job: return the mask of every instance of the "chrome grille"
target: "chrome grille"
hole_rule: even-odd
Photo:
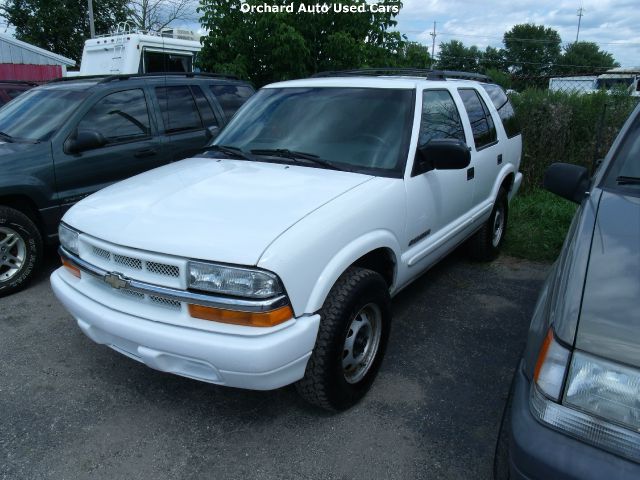
[[[104,259],[109,260],[111,259],[111,253],[99,247],[93,245],[92,250],[94,255],[100,257]]]
[[[132,290],[124,289],[120,289],[122,290],[117,290],[121,293],[128,296],[139,299],[144,299],[144,294]]]
[[[166,308],[169,308],[173,310],[181,310],[181,303],[177,301],[161,297],[150,295],[149,300],[153,303]]]
[[[180,266],[136,258],[132,256],[114,253],[95,245],[91,245],[90,253],[95,258],[109,263],[115,270],[116,266],[149,273],[155,276],[167,277],[174,279],[179,279],[180,275]],[[103,268],[110,269],[106,264]]]

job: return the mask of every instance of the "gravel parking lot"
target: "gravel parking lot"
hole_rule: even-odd
[[[548,266],[504,257],[489,265],[468,263],[461,253],[455,253],[394,299],[394,322],[387,356],[372,390],[356,408],[334,416],[307,406],[290,387],[270,392],[254,392],[213,386],[152,370],[85,338],[51,293],[47,273],[56,267],[53,259],[32,288],[0,301],[0,479],[143,479],[196,478],[247,479],[296,478],[338,479],[365,478],[398,479],[427,478],[490,479],[494,447],[511,376],[524,343],[531,312]]]

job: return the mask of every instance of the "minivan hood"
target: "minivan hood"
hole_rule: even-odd
[[[119,245],[183,257],[254,266],[268,245],[282,233],[311,212],[347,191],[371,179],[366,175],[309,167],[237,160],[196,157],[155,169],[106,188],[84,199],[67,212],[62,221],[83,232]]]
[[[640,198],[604,191],[601,197],[594,232],[576,341],[576,348],[613,360],[640,367]]]

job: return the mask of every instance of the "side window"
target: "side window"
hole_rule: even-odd
[[[459,92],[470,120],[476,149],[478,150],[496,141],[497,138],[495,126],[487,108],[483,101],[474,89],[459,89]]]
[[[147,104],[144,93],[141,89],[133,89],[109,94],[97,102],[80,121],[77,128],[97,131],[104,136],[109,144],[124,142],[145,138],[150,135],[150,125]]]
[[[516,118],[514,109],[503,89],[497,85],[489,84],[482,84],[483,88],[488,92],[493,104],[498,112],[506,133],[509,138],[511,138],[521,133],[520,126]]]
[[[237,85],[229,84],[227,85],[210,85],[211,91],[217,99],[221,106],[227,120],[230,120],[237,110],[245,103],[247,99],[253,95],[254,91],[251,87],[244,85]]]
[[[156,87],[156,93],[162,114],[164,127],[164,132],[168,134],[191,130],[202,129],[202,123],[191,91],[188,86],[170,86],[166,87]]]
[[[196,101],[196,102],[200,116],[205,127],[216,126],[218,125],[217,119],[215,117],[213,111],[209,102],[205,96],[202,90],[199,86],[191,86],[191,91]]]
[[[466,141],[462,124],[458,110],[450,93],[446,90],[423,90],[422,114],[419,137],[419,145],[424,145],[435,139],[455,139]]]
[[[5,92],[11,99],[15,98],[27,90],[25,89],[17,89],[7,88],[6,90],[5,88]]]

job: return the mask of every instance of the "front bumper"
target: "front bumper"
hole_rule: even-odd
[[[582,479],[586,480],[597,479],[640,479],[640,464],[632,462],[558,432],[538,422],[531,413],[529,402],[531,384],[524,374],[520,365],[516,373],[509,430],[510,442],[509,460],[512,479]]]
[[[51,285],[56,296],[76,320],[82,331],[97,343],[106,345],[123,354],[155,369],[215,384],[258,390],[266,390],[278,388],[294,382],[303,377],[307,362],[314,347],[320,319],[319,314],[301,317],[279,329],[260,329],[256,327],[239,327],[236,332],[216,332],[154,321],[113,309],[84,295],[70,284],[69,274],[61,267],[51,275]],[[243,335],[243,329],[252,328],[252,335]],[[256,334],[256,328],[265,333]]]

